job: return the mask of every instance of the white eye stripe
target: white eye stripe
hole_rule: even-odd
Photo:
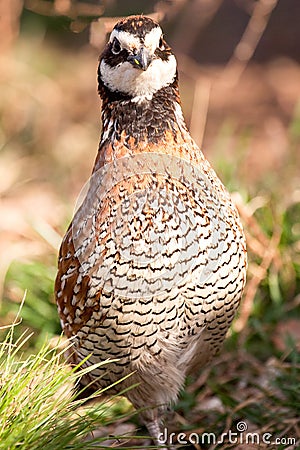
[[[112,43],[115,37],[120,43],[122,48],[129,50],[136,49],[140,48],[141,44],[142,44],[139,38],[130,33],[125,31],[113,30],[110,36],[109,42]],[[159,45],[159,42],[162,35],[162,31],[160,27],[155,27],[148,33],[146,35],[144,39],[144,46],[149,49],[150,52],[153,53]]]
[[[110,36],[109,42],[113,42],[114,38],[117,38],[123,48],[130,50],[134,48],[139,48],[141,44],[139,38],[138,38],[127,32],[123,31],[113,30]]]
[[[144,42],[145,47],[146,47],[153,53],[159,45],[159,42],[162,35],[162,31],[160,27],[155,27],[157,28],[153,28],[148,34],[146,34]]]

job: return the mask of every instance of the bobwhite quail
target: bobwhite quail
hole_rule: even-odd
[[[189,134],[184,121],[180,104],[176,60],[157,23],[145,16],[131,16],[117,23],[100,58],[98,73],[98,88],[102,103],[102,118],[103,126],[98,153],[85,198],[77,211],[61,245],[55,289],[59,313],[65,335],[73,340],[71,360],[76,364],[86,358],[85,366],[108,360],[112,361],[97,368],[82,379],[83,386],[92,382],[95,389],[107,387],[124,377],[123,381],[114,385],[111,392],[117,392],[136,384],[124,394],[137,409],[142,409],[140,416],[158,446],[160,442],[161,421],[169,405],[176,400],[187,374],[194,372],[211,360],[221,346],[239,304],[245,283],[246,263],[246,244],[237,211],[223,185]]]

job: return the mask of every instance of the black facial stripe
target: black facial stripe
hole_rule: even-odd
[[[101,60],[102,58],[109,66],[114,67],[123,62],[127,61],[127,60],[129,53],[126,49],[124,49],[118,54],[116,54],[112,53],[112,43],[108,43],[105,48],[101,56]],[[154,53],[156,57],[162,59],[163,61],[167,61],[169,57],[172,53],[170,48],[166,42],[164,40],[164,46],[165,46],[164,50],[157,48]]]
[[[112,53],[112,43],[108,43],[104,50],[104,51],[101,57],[109,66],[114,67],[121,63],[125,62],[127,59],[129,54],[127,50],[123,49],[120,53],[116,54]]]
[[[164,41],[165,48],[166,49],[162,50],[159,48],[156,49],[154,53],[158,59],[159,58],[163,60],[163,61],[167,61],[172,53],[171,54],[171,49],[169,48],[165,42]]]

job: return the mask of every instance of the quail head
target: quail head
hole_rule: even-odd
[[[176,58],[165,40],[160,25],[145,16],[133,16],[118,21],[100,58],[98,73],[98,88],[102,103],[102,133],[97,156],[86,194],[65,235],[60,250],[55,290],[59,313],[64,332],[73,342],[70,358],[75,365],[85,359],[84,366],[110,360],[107,364],[97,367],[82,378],[81,383],[97,389],[114,385],[108,392],[116,393],[135,385],[124,394],[140,412],[141,421],[146,425],[156,445],[162,444],[162,420],[167,409],[177,398],[186,376],[197,371],[211,360],[221,346],[241,299],[246,277],[246,244],[237,211],[223,185],[189,134],[183,118],[179,96]]]

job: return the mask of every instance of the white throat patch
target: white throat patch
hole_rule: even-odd
[[[168,60],[164,61],[159,58],[152,61],[147,70],[143,71],[133,67],[131,63],[126,61],[114,67],[112,67],[103,60],[101,61],[100,68],[101,78],[103,82],[110,90],[120,92],[135,97],[151,99],[153,94],[162,88],[170,84],[174,81],[176,73],[176,60],[174,55],[170,55]],[[139,101],[137,98],[133,101]]]

